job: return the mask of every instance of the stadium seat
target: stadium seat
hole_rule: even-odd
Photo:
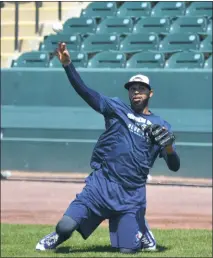
[[[70,51],[71,59],[72,59],[72,63],[73,63],[75,67],[87,67],[87,64],[88,58],[86,53],[75,51]],[[51,68],[61,68],[62,66],[60,62],[57,57],[55,57],[50,61],[49,66]]]
[[[144,17],[146,18],[141,18],[135,25],[133,29],[133,33],[149,33],[151,32],[159,34],[165,34],[169,33],[170,23],[170,22],[169,18],[159,17]]]
[[[70,35],[77,34],[92,34],[96,32],[96,20],[92,18],[81,17],[79,18],[71,18],[66,21],[63,26],[63,33],[66,34],[72,34]]]
[[[101,2],[93,2],[89,4],[86,8],[87,9],[83,9],[81,13],[81,16],[84,17],[104,18],[108,16],[115,16],[117,11],[117,9],[116,2],[112,2],[105,1]]]
[[[167,2],[161,1],[163,2],[158,2],[153,8],[151,14],[151,16],[158,17],[172,17],[183,16],[185,13],[185,3],[183,2]]]
[[[183,33],[187,32],[196,33],[205,33],[207,30],[207,19],[204,17],[181,17],[174,21],[170,28],[170,33],[178,33],[183,32]]]
[[[55,56],[50,60],[49,67],[52,68],[62,68],[62,64],[61,63],[58,59],[57,56]]]
[[[199,51],[205,53],[212,53],[212,35],[208,35],[200,44],[200,48]]]
[[[88,68],[124,68],[125,66],[126,58],[125,54],[118,52],[103,51],[103,52],[97,54],[92,58],[89,60],[88,64]]]
[[[58,43],[61,42],[65,42],[67,46],[68,50],[77,51],[80,49],[81,42],[81,38],[80,35],[73,35],[61,34],[57,34],[55,35],[51,35],[44,37],[44,41],[40,44],[40,50],[43,50],[51,52],[56,51],[54,50],[58,47]]]
[[[212,21],[211,18],[207,27],[207,34],[211,34],[212,36]]]
[[[187,8],[186,12],[186,16],[201,16],[212,17],[213,5],[212,1],[209,2],[205,1],[202,1],[198,2],[192,2],[188,8]]]
[[[164,67],[165,57],[164,59],[164,54],[160,53],[142,52],[135,54],[128,60],[126,64],[126,68],[162,68]]]
[[[212,69],[212,55],[205,61],[204,68],[207,69]]]
[[[202,53],[184,52],[179,52],[181,53],[176,53],[174,54],[166,61],[165,66],[166,69],[181,68],[186,69],[199,68],[203,68],[204,64],[204,56]]]
[[[12,67],[24,67],[28,68],[39,67],[48,67],[49,65],[49,55],[47,52],[41,51],[33,51],[31,52],[26,52],[19,56],[17,60],[16,60],[12,63]]]
[[[118,17],[145,17],[150,16],[151,10],[151,3],[149,2],[141,2],[127,1],[129,2],[124,2],[122,6],[118,9],[117,14]]]
[[[160,52],[174,52],[188,50],[198,50],[200,41],[198,35],[193,33],[175,33],[173,34],[169,34],[160,42],[159,49]]]
[[[105,19],[98,25],[96,33],[99,34],[115,33],[116,34],[127,34],[132,32],[133,24],[133,22],[131,18],[127,17],[128,18],[109,17]]]
[[[139,33],[141,34],[132,34],[126,37],[120,44],[120,46],[119,50],[123,52],[130,53],[139,52],[145,50],[156,50],[158,49],[159,41],[158,35],[153,33],[143,33],[145,34]]]
[[[83,52],[92,53],[103,51],[114,50],[118,50],[119,44],[119,37],[118,35],[108,34],[99,34],[97,35],[91,35],[87,37],[84,41],[81,46],[81,49]]]

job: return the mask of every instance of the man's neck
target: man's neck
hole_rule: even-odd
[[[151,113],[148,108],[149,107],[145,107],[144,109],[139,111],[138,109],[138,111],[133,109],[135,112],[139,114],[150,115]]]
[[[146,106],[142,112],[142,113],[146,115],[150,115],[151,113],[149,110],[148,106]]]

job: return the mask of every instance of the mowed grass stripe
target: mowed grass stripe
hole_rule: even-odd
[[[57,248],[57,251],[49,251],[41,252],[35,251],[35,245],[43,236],[53,231],[54,227],[41,225],[21,225],[1,224],[1,257],[122,257],[128,257],[131,255],[124,255],[111,248],[108,230],[109,229],[101,227],[96,230],[90,238],[85,241],[81,237],[76,231],[71,238],[63,244]],[[212,257],[212,231],[208,230],[159,230],[155,229],[153,231],[158,243],[158,248],[156,252],[147,253],[141,252],[130,256],[137,257]]]

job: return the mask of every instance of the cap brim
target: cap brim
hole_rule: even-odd
[[[135,81],[131,81],[133,82],[127,82],[124,86],[128,91],[130,87],[130,86],[136,83],[139,83],[147,87],[151,90],[151,86],[148,84],[143,82],[137,81],[139,82]]]

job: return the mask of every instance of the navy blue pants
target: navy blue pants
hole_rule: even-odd
[[[80,194],[76,194],[76,199],[72,201],[64,214],[75,220],[79,225],[78,231],[84,239],[88,238],[100,224],[104,219],[109,219],[109,226],[111,245],[116,248],[141,249],[141,238],[146,229],[145,224],[146,194],[145,187],[141,187],[140,189],[125,189],[120,185],[114,182],[110,182],[99,173],[88,177],[86,185]]]

